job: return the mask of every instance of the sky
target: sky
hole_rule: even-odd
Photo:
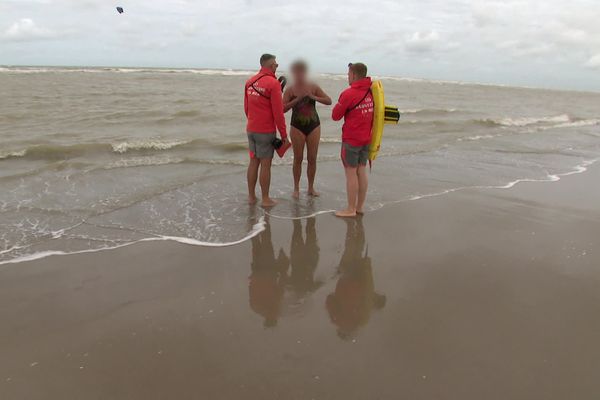
[[[259,55],[265,52],[276,54],[283,68],[299,56],[308,60],[317,72],[345,73],[348,62],[365,62],[373,75],[380,75],[525,86],[600,91],[600,0],[401,0],[28,0],[0,0],[0,65],[136,66],[159,67],[257,69]],[[122,6],[126,13],[118,15],[116,6]]]

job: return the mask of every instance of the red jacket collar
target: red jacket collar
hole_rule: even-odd
[[[267,75],[274,77],[275,77],[275,75],[272,71],[271,69],[265,67],[261,67],[260,71],[259,72],[260,74]]]
[[[372,84],[371,78],[370,77],[366,77],[359,80],[355,81],[351,84],[351,87],[354,88],[363,89],[370,88]]]

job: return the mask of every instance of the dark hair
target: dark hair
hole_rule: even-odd
[[[260,64],[261,66],[265,66],[267,62],[271,60],[276,58],[276,56],[271,54],[265,53],[267,54],[263,54],[260,58]]]
[[[297,70],[305,72],[308,71],[308,63],[303,60],[300,59],[293,62],[290,67],[290,70],[293,71]]]
[[[362,63],[349,63],[349,68],[359,79],[364,78],[368,75],[367,74],[368,70],[366,65]]]

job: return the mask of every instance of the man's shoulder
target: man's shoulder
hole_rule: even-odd
[[[276,77],[262,73],[258,73],[247,80],[246,83],[247,86],[254,83],[260,84],[260,86],[264,87],[272,85],[276,83],[278,84],[279,83]]]
[[[267,84],[270,85],[279,84],[279,83],[276,77],[271,75],[265,75],[265,77],[260,80],[265,82],[264,83],[266,86]]]
[[[354,96],[356,90],[354,88],[350,87],[348,87],[341,92],[340,97],[340,98],[344,97],[345,98]]]

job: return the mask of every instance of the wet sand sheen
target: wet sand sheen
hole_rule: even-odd
[[[539,399],[592,398],[600,392],[597,367],[600,357],[597,334],[600,328],[600,254],[600,193],[597,189],[600,168],[593,166],[587,173],[569,176],[556,183],[525,183],[507,190],[468,190],[387,207],[357,220],[342,221],[328,215],[302,221],[270,219],[268,229],[252,240],[230,248],[211,249],[166,242],[143,243],[111,251],[49,258],[0,267],[0,350],[0,399],[161,399],[165,398],[248,399]]]

